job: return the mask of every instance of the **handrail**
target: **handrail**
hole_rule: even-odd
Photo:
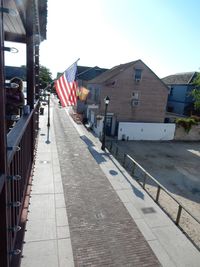
[[[23,135],[31,118],[33,115],[33,111],[30,111],[32,112],[28,115],[23,115],[13,128],[8,134],[7,139],[7,148],[8,152],[7,154],[8,164],[10,164],[14,155],[18,148],[18,146]]]
[[[8,234],[8,242],[7,252],[9,255],[9,260],[12,266],[18,266],[18,262],[20,262],[22,243],[26,221],[24,219],[27,214],[27,200],[29,197],[33,168],[36,152],[36,144],[38,135],[39,109],[39,101],[37,101],[34,106],[29,115],[23,115],[13,128],[7,135],[7,169],[6,176],[4,179],[4,185],[6,182],[7,192],[5,201],[9,204],[4,206],[4,210],[8,216],[5,230]]]
[[[160,188],[161,189],[167,193],[176,203],[180,206],[195,220],[200,224],[200,220],[197,219],[185,206],[181,203],[172,195],[171,194],[166,188],[162,185],[150,174],[138,163],[133,159],[130,155],[126,154],[129,159],[135,163],[133,164],[136,164],[143,172],[147,174],[149,178],[153,180]]]
[[[34,109],[32,109],[29,115],[22,115],[22,116],[13,128],[7,135],[7,147],[8,151],[7,155],[8,165],[11,162],[14,155],[18,148],[18,144],[19,144],[22,137],[25,131],[27,126],[33,115],[37,106],[39,103],[39,101],[37,101],[35,105]]]
[[[110,148],[107,147],[108,151],[109,149],[111,153],[112,152],[113,144],[114,144],[116,148],[115,151],[115,156],[117,157],[119,154],[120,150],[121,150],[123,154],[122,159],[123,157],[122,163],[125,169],[126,167],[126,158],[128,158],[134,165],[134,171],[135,173],[135,166],[137,166],[145,175],[145,177],[143,183],[140,182],[136,180],[150,196],[156,203],[159,203],[159,200],[160,190],[162,190],[178,204],[178,210],[176,218],[176,220],[175,220],[171,217],[167,211],[165,211],[171,218],[175,223],[189,238],[198,250],[200,250],[200,249],[198,246],[188,235],[179,224],[180,219],[181,215],[182,209],[189,215],[200,225],[200,220],[195,217],[186,207],[182,204],[161,184],[150,174],[135,160],[129,155],[125,153],[123,149],[119,149],[121,148],[115,143],[111,141],[110,142]],[[154,182],[157,186],[157,191],[155,200],[154,198],[145,188],[146,181],[147,177],[154,181]],[[134,177],[134,173],[133,173],[132,172],[131,177]]]

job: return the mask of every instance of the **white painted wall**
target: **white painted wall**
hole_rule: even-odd
[[[102,136],[103,126],[103,117],[101,120],[97,120],[96,124],[93,128],[94,131],[96,135],[100,138]]]
[[[91,110],[91,123],[94,124],[95,122],[95,114],[93,110]]]
[[[125,140],[173,140],[174,138],[175,128],[175,124],[171,123],[135,123],[121,122],[119,123],[118,134],[118,140],[122,140],[123,136]]]

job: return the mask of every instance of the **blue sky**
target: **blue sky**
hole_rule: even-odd
[[[59,0],[48,0],[48,15],[47,40],[42,43],[40,48],[41,64],[49,68],[52,72],[54,78],[57,72],[62,72],[77,59],[80,58],[79,65],[106,67],[109,68],[119,64],[141,59],[161,78],[168,75],[179,72],[194,71],[200,71],[200,18],[199,14],[200,6],[200,0],[110,0],[75,0],[71,1]],[[20,53],[12,56],[12,64],[17,65],[24,64],[23,47],[19,46]],[[11,58],[6,54],[6,63],[10,65]]]

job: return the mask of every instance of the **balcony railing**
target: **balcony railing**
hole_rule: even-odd
[[[20,119],[7,136],[7,173],[6,177],[2,175],[0,179],[0,191],[1,211],[6,217],[6,221],[2,222],[5,218],[0,217],[0,225],[6,225],[6,229],[7,233],[3,234],[5,239],[3,243],[8,245],[4,257],[8,257],[9,266],[19,266],[21,255],[22,245],[26,221],[28,209],[29,196],[32,177],[33,165],[35,157],[37,136],[38,134],[39,102],[37,102],[34,108],[29,115],[23,116]]]

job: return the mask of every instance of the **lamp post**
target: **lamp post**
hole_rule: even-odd
[[[107,95],[105,99],[104,98],[105,108],[104,118],[103,127],[103,131],[102,144],[101,148],[104,152],[105,150],[105,145],[106,131],[106,121],[107,111],[108,105],[110,101],[110,99]]]
[[[45,94],[48,96],[48,114],[47,129],[47,139],[46,143],[49,144],[50,142],[49,137],[50,123],[50,93]]]
[[[47,127],[50,127],[50,93],[45,94],[47,95],[48,99],[48,118]]]

